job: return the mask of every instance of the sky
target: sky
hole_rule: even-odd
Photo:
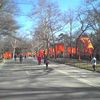
[[[28,16],[27,16],[29,12],[30,14],[30,12],[32,8],[32,6],[30,2],[29,1],[31,0],[16,0],[16,3],[20,10],[19,9],[19,13],[16,17],[16,19],[18,23],[21,27],[19,31],[20,32],[22,32],[27,34],[31,33],[29,32],[32,31],[33,27],[32,24],[33,26],[32,19]],[[56,3],[58,3],[59,6],[62,11],[66,11],[70,9],[74,10],[75,9],[79,7],[81,4],[82,6],[82,0],[50,0]],[[33,0],[35,5],[37,4],[37,0]]]

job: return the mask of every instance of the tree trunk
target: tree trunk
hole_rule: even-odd
[[[13,48],[13,60],[14,58],[15,52],[15,48]]]

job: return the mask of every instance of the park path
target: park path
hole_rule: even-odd
[[[0,66],[0,100],[100,100],[100,73],[98,73],[81,69],[66,65],[62,64],[50,63],[49,65],[49,69],[47,70],[45,70],[45,65],[42,63],[41,65],[37,65],[37,60],[32,58],[27,58],[21,65],[18,60],[15,62],[12,60],[7,61],[1,68]]]

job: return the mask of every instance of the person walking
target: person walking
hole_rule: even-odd
[[[15,53],[14,58],[15,62],[16,61],[17,55]]]
[[[45,61],[46,67],[46,71],[48,68],[48,66],[49,62],[47,57]]]
[[[22,54],[20,54],[19,59],[20,63],[22,63],[23,58]]]
[[[41,58],[40,54],[37,58],[39,66],[41,63]]]
[[[96,58],[94,56],[91,61],[92,67],[94,72],[96,69]]]
[[[48,56],[44,55],[44,65],[46,63],[47,57]]]
[[[25,60],[26,59],[26,55],[24,55]]]

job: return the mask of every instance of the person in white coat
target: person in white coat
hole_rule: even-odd
[[[93,67],[93,71],[97,70],[96,69],[96,58],[94,56],[91,61],[92,67]]]

